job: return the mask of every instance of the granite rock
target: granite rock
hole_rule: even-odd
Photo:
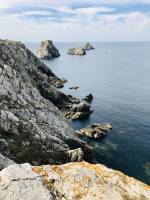
[[[86,51],[82,48],[79,47],[75,48],[70,48],[67,53],[67,54],[72,55],[86,55]]]
[[[150,200],[150,186],[146,185],[135,179],[127,176],[120,172],[115,170],[109,169],[102,165],[89,164],[85,162],[81,162],[79,163],[69,163],[61,166],[57,165],[49,165],[33,167],[28,164],[16,165],[12,165],[6,168],[0,172],[0,200],[42,200],[101,200]]]
[[[39,48],[38,47],[37,53],[37,57],[40,59],[44,59],[48,60],[54,58],[56,58],[60,56],[60,54],[57,48],[54,46],[52,41],[50,40],[45,40],[47,41],[42,41]]]

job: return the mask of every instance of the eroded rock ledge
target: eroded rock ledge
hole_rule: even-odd
[[[79,163],[69,163],[61,166],[53,165],[34,167],[28,164],[16,165],[12,165],[5,169],[0,172],[0,200],[19,200],[60,200],[150,200],[150,186],[144,184],[140,182],[133,178],[129,177],[118,171],[106,168],[105,166],[99,164],[97,165],[89,164],[85,162]]]

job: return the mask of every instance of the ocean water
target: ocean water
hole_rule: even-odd
[[[112,124],[113,128],[103,140],[96,140],[84,138],[86,141],[94,147],[95,160],[100,163],[104,164],[108,167],[119,170],[146,183],[150,184],[150,169],[146,167],[146,163],[150,163],[150,42],[132,42],[120,43],[110,42],[106,43],[102,42],[100,43],[93,43],[96,49],[91,51],[88,51],[86,56],[71,56],[66,54],[68,48],[83,45],[80,43],[56,43],[61,55],[59,58],[48,61],[46,63],[59,77],[68,79],[68,81],[62,91],[75,96],[81,99],[91,92],[95,98],[92,103],[93,113],[89,119],[73,122],[71,124],[73,128],[78,129],[85,127],[94,122],[99,123],[103,123],[108,122]],[[38,45],[39,44],[30,44],[26,44],[34,53]],[[79,90],[69,90],[70,86],[79,86]]]

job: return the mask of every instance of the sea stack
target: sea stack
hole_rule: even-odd
[[[45,40],[47,41],[42,41],[39,48],[38,47],[37,53],[37,57],[40,59],[44,59],[48,60],[52,58],[56,58],[60,56],[60,54],[58,50],[53,44],[54,43],[50,40]]]
[[[79,47],[75,48],[70,48],[67,53],[67,54],[72,55],[86,55],[86,51],[82,48]]]
[[[84,47],[82,48],[85,50],[94,50],[95,49],[90,43],[86,43]]]

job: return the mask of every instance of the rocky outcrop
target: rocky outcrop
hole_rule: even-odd
[[[54,73],[20,42],[16,42],[4,40],[0,40],[0,151],[2,155],[15,162],[19,163],[28,162],[33,165],[37,165],[51,163],[64,163],[68,161],[68,151],[79,148],[83,149],[84,155],[84,159],[88,159],[91,149],[85,143],[80,140],[73,129],[71,129],[62,114],[57,108],[66,110],[70,103],[70,101],[75,103],[77,100],[72,97],[66,95],[56,89],[55,84],[62,80],[56,77]]]
[[[83,100],[89,102],[87,103],[91,103],[93,100],[93,96],[90,92],[90,94],[86,96]]]
[[[54,46],[52,41],[48,40],[44,41],[42,41],[39,48],[38,47],[37,53],[37,57],[40,59],[47,59],[47,60],[52,58],[56,58],[60,56],[60,54],[57,48]]]
[[[85,50],[94,50],[95,49],[90,43],[86,43],[84,47],[82,48]]]
[[[2,170],[4,168],[9,167],[7,166],[11,165],[16,163],[11,160],[7,158],[1,154],[0,155],[0,170]]]
[[[93,124],[86,128],[80,129],[80,131],[78,133],[82,135],[85,135],[92,138],[98,139],[102,138],[107,135],[107,132],[112,129],[112,125],[110,124],[95,124],[97,123]]]
[[[93,111],[91,108],[91,107],[87,102],[83,101],[77,104],[72,104],[70,110],[66,112],[65,111],[65,116],[66,118],[70,118],[74,120],[76,120],[88,118]]]
[[[86,55],[86,51],[82,48],[79,47],[75,48],[70,48],[67,53],[67,54],[72,55]]]
[[[144,184],[140,182],[133,178],[129,177],[118,171],[106,168],[105,166],[98,164],[100,165],[89,164],[85,162],[79,163],[69,163],[64,165],[58,166],[51,166],[49,165],[45,166],[33,167],[28,164],[16,165],[12,165],[8,167],[0,172],[0,200],[19,200],[17,199],[24,200],[101,200],[150,200],[150,186]]]

